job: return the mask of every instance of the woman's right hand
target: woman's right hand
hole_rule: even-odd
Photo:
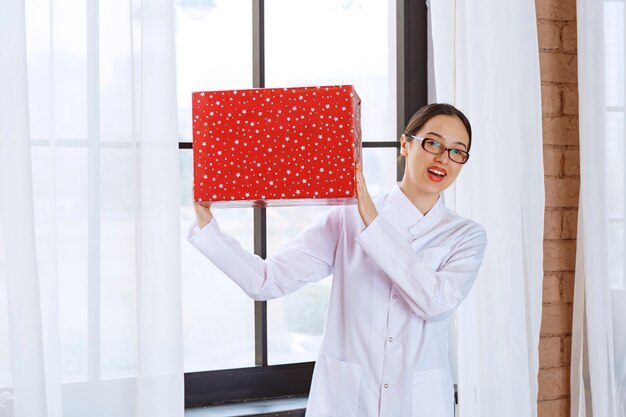
[[[199,229],[205,226],[211,221],[213,216],[211,211],[209,207],[204,206],[194,202],[194,208]]]
[[[213,216],[210,207],[204,206],[195,202],[196,201],[195,196],[195,184],[192,184],[192,197],[194,202],[193,204],[197,222],[200,229],[207,225],[211,221]]]

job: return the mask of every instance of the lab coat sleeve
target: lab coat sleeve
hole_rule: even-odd
[[[300,233],[273,255],[264,260],[260,257],[245,250],[235,238],[221,231],[215,217],[202,230],[193,225],[188,240],[193,245],[225,274],[237,284],[254,300],[266,300],[276,298],[295,291],[307,283],[317,281],[331,274],[338,240],[343,225],[339,210],[331,210],[322,221]]]
[[[475,280],[482,261],[486,244],[486,234],[478,224],[472,223],[463,234],[461,241],[456,245],[440,269],[436,271],[421,262],[409,242],[399,236],[383,216],[378,215],[357,237],[357,242],[363,249],[395,283],[400,293],[410,306],[414,313],[427,321],[438,321],[448,317],[467,295]]]

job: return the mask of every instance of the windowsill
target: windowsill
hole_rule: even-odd
[[[304,412],[306,408],[307,396],[303,397],[295,397],[289,398],[247,402],[243,403],[219,405],[215,405],[203,407],[189,408],[185,410],[185,417],[227,417],[282,416],[297,417],[304,416]]]

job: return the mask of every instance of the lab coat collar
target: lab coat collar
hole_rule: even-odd
[[[382,210],[380,214],[408,239],[412,240],[420,234],[419,231],[431,224],[439,218],[444,207],[443,198],[440,196],[435,204],[425,216],[417,209],[400,188],[397,182],[390,192]]]

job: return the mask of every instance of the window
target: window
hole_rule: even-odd
[[[180,146],[183,189],[181,202],[185,363],[186,381],[186,406],[238,400],[304,394],[308,393],[313,364],[321,341],[331,278],[309,285],[289,296],[267,302],[253,302],[186,241],[187,229],[194,219],[191,192],[192,183],[191,118],[191,92],[242,88],[353,84],[362,100],[363,159],[370,192],[374,195],[388,191],[398,177],[397,158],[399,146],[397,140],[409,116],[426,102],[426,5],[411,1],[383,2],[375,0],[330,0],[299,2],[284,0],[206,0],[178,0],[176,4],[178,97]],[[214,210],[223,230],[237,238],[244,247],[262,256],[268,255],[326,211],[329,207],[300,207],[294,208],[240,209]]]

